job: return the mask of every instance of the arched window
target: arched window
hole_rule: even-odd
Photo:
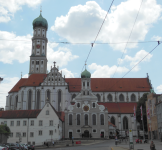
[[[97,96],[99,103],[100,101],[100,95],[99,94],[95,95]]]
[[[110,93],[107,98],[109,102],[110,101],[111,103],[112,99],[112,95]]]
[[[58,111],[61,111],[61,90],[59,90],[58,93]]]
[[[70,114],[69,117],[69,125],[72,125],[72,114]]]
[[[80,108],[80,103],[77,103],[77,107]]]
[[[102,113],[100,116],[100,124],[103,125],[104,125],[104,115]]]
[[[119,99],[119,101],[124,101],[124,97],[123,94],[120,94]]]
[[[36,109],[40,109],[40,91],[38,89],[37,94],[37,104]]]
[[[126,129],[128,129],[128,121],[127,117],[124,117],[123,120],[123,127],[124,131]]]
[[[113,117],[112,116],[110,122],[115,125],[115,118]]]
[[[18,96],[16,96],[15,99],[15,106],[14,110],[16,110],[18,106]]]
[[[31,89],[28,93],[28,110],[31,110],[31,106],[32,98],[32,92]]]
[[[133,93],[131,96],[131,101],[136,101],[135,95]]]
[[[80,114],[77,114],[77,125],[80,125]]]
[[[89,87],[89,82],[87,82],[87,87]]]
[[[50,90],[47,90],[47,98],[50,102]]]
[[[96,115],[94,113],[92,116],[92,124],[95,125],[96,125]]]
[[[93,108],[95,108],[95,103],[93,103]]]
[[[23,103],[24,91],[22,91],[21,96],[21,108],[23,111]]]
[[[72,97],[72,101],[76,96],[76,94],[73,94]]]
[[[88,114],[85,114],[85,125],[88,125]]]

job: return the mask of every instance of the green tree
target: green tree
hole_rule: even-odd
[[[8,137],[9,137],[11,132],[9,127],[5,124],[1,124],[3,125],[0,125],[0,133],[4,134]]]
[[[142,106],[143,117],[144,129],[147,133],[148,129],[147,128],[147,118],[146,107],[146,103],[145,103],[147,100],[147,94],[149,93],[144,93],[143,95],[139,100],[137,104],[136,113],[136,118],[138,123],[139,121],[140,125],[140,129],[143,130],[143,127],[141,117],[141,111],[140,107]]]

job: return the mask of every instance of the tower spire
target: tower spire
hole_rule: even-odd
[[[42,12],[42,6],[40,6],[40,15]]]
[[[86,65],[87,65],[85,60],[85,68],[86,70]]]

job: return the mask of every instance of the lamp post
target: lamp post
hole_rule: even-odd
[[[138,139],[139,137],[139,130],[140,124],[141,123],[137,122],[137,129]]]

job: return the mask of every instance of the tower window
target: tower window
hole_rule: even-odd
[[[34,61],[32,61],[32,64],[34,64]]]
[[[83,86],[85,86],[85,82],[83,82]]]
[[[89,86],[89,82],[87,82],[87,86]]]
[[[87,95],[89,95],[89,91],[87,91]]]
[[[44,30],[43,29],[43,31],[44,31]]]
[[[38,72],[38,67],[37,70]]]
[[[40,29],[39,30],[40,32]]]
[[[39,65],[39,61],[36,61],[36,65]]]
[[[43,61],[41,61],[41,64],[43,64]]]
[[[34,45],[33,48],[34,50]]]
[[[44,45],[43,48],[44,50]]]
[[[44,38],[44,33],[43,36]]]
[[[83,95],[85,95],[85,91],[83,91]]]
[[[38,40],[38,42],[39,42],[39,41]]]

